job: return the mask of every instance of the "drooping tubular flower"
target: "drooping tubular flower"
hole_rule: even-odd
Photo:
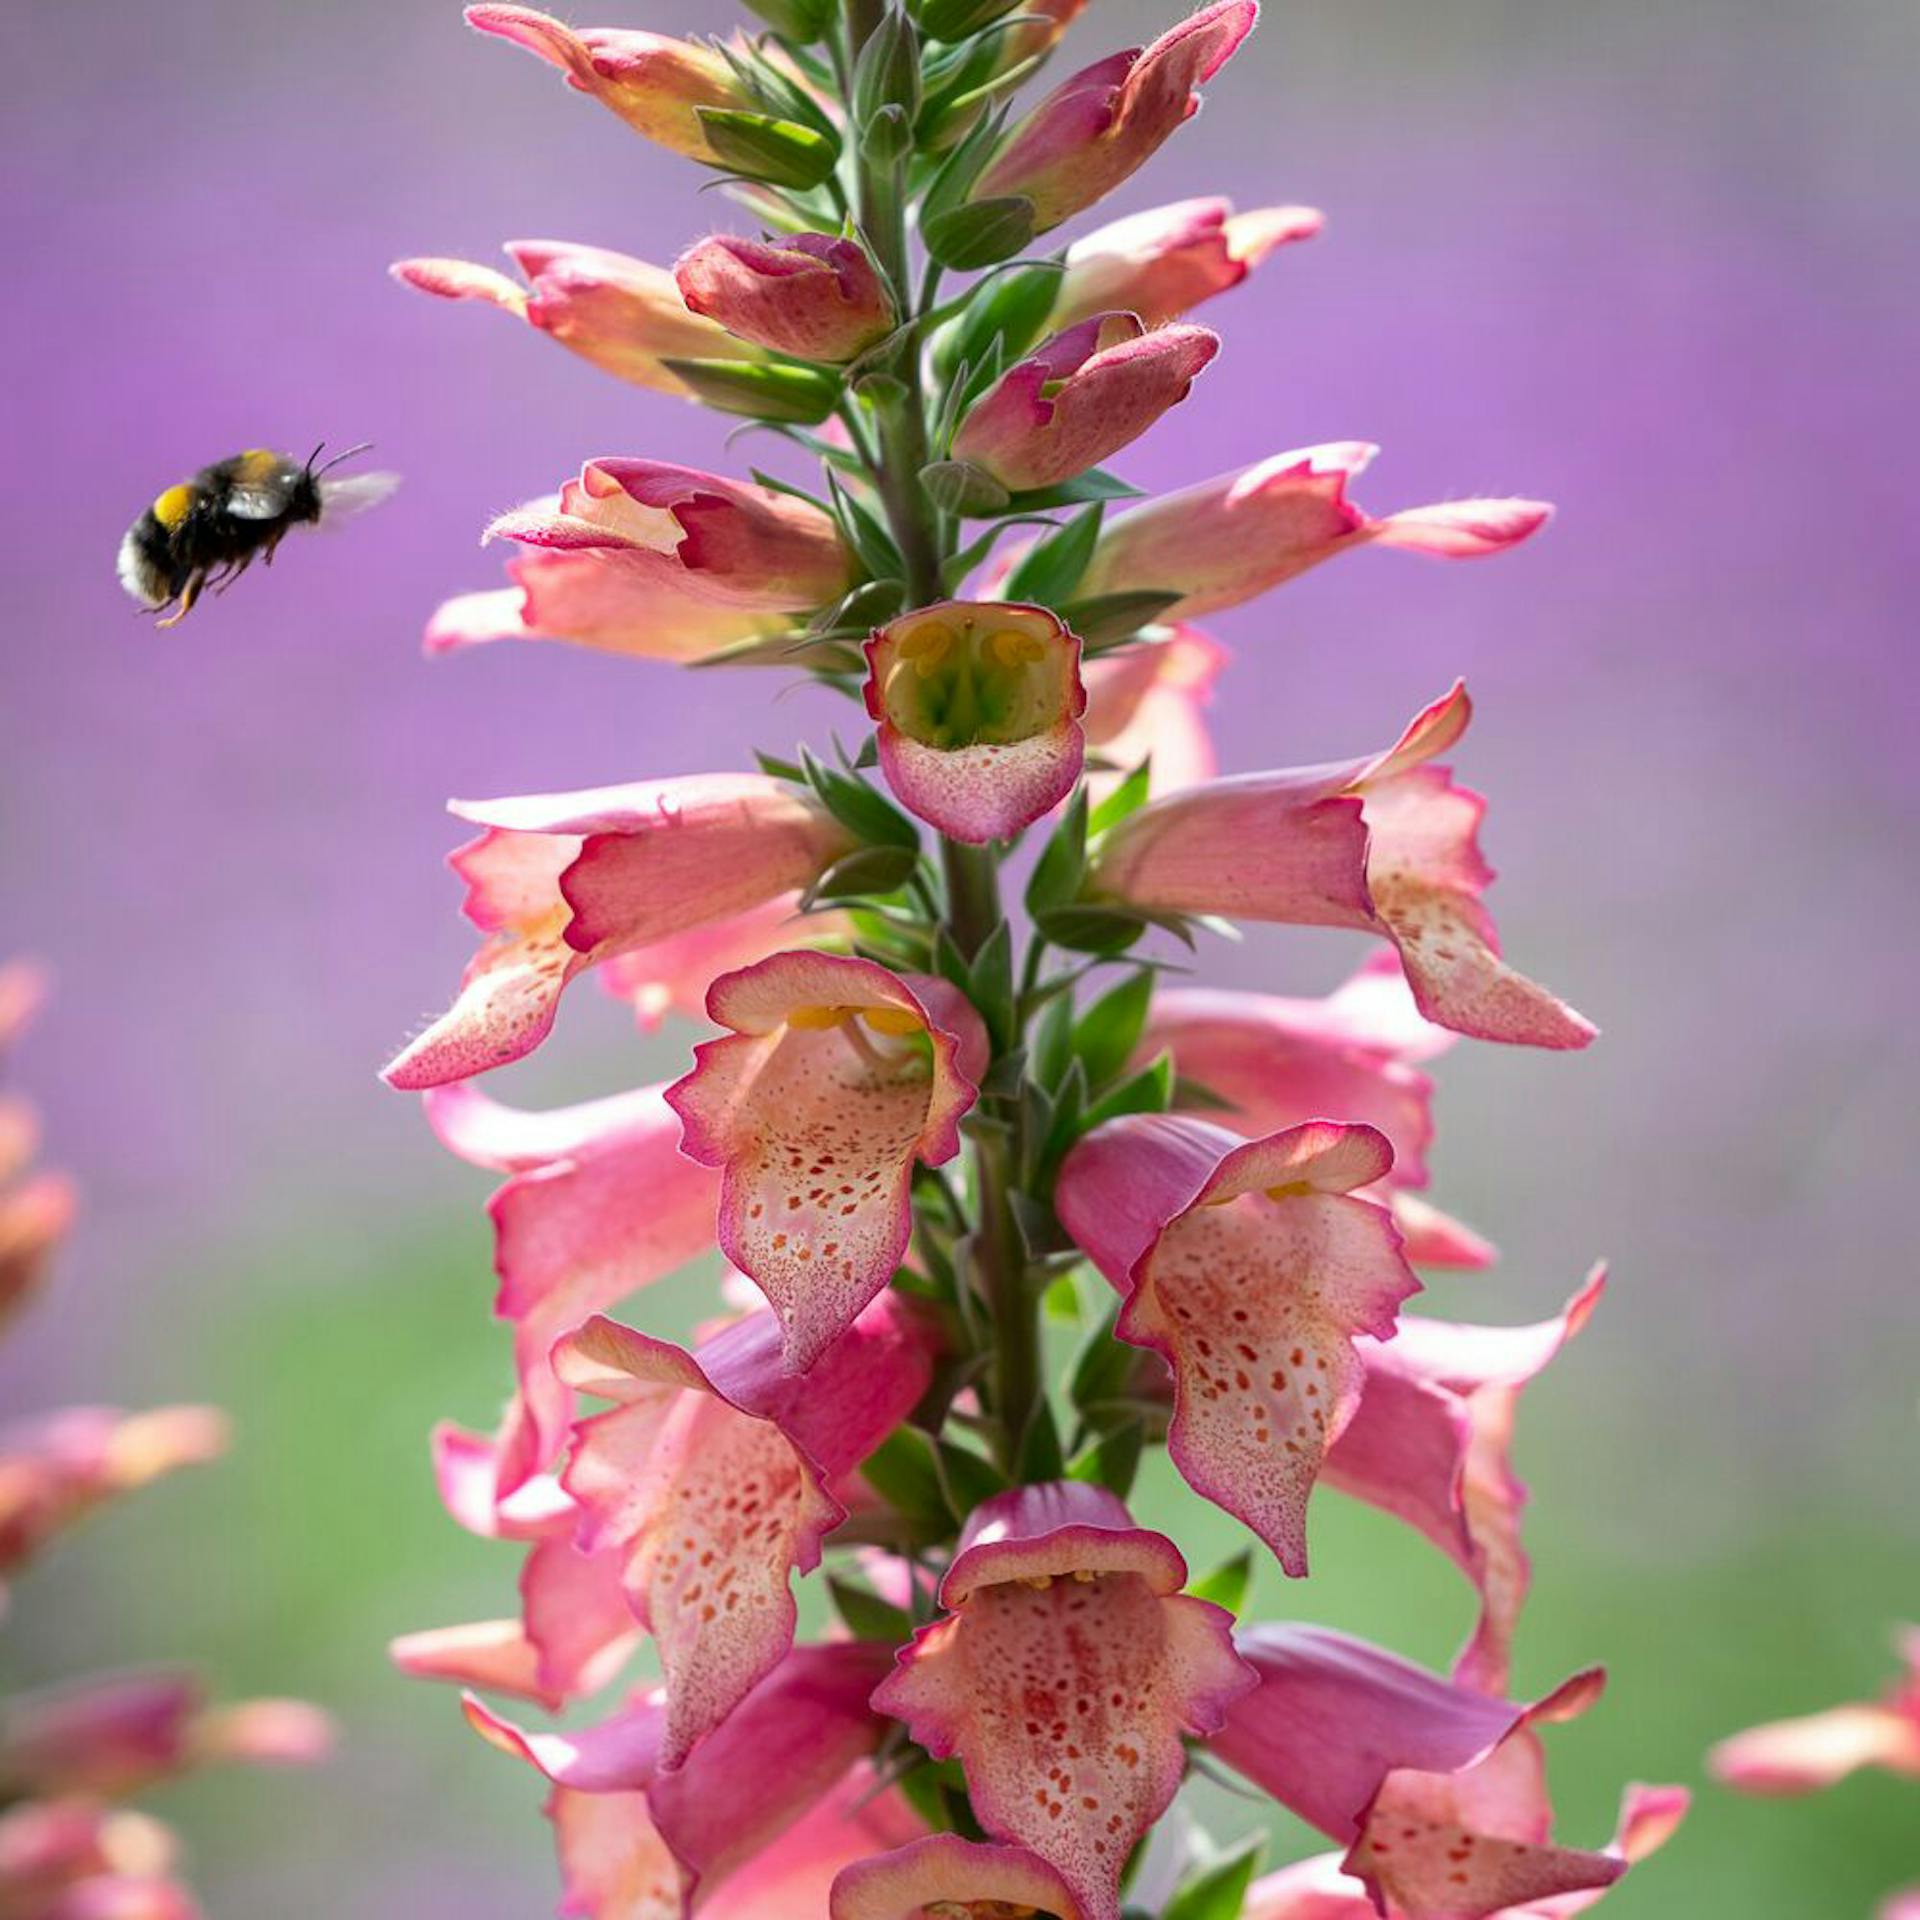
[[[1121,1502],[1104,1488],[1064,1482],[1016,1488],[975,1508],[939,1592],[945,1617],[919,1632],[873,1700],[877,1709],[897,1715],[936,1759],[957,1754],[964,1763],[974,1814],[992,1837],[1030,1849],[1060,1876],[1087,1920],[1119,1920],[1118,1877],[1134,1845],[1170,1803],[1184,1772],[1181,1734],[1211,1734],[1254,1679],[1232,1650],[1229,1614],[1209,1603],[1181,1595],[1188,1569],[1171,1540],[1135,1525]]]
[[[700,107],[750,111],[756,104],[724,57],[715,48],[640,30],[605,28],[574,29],[535,8],[505,3],[468,6],[465,18],[478,31],[509,40],[563,71],[570,85],[600,101],[642,136],[694,160],[718,162],[697,112]]]
[[[545,1114],[504,1108],[467,1084],[453,1084],[429,1094],[428,1114],[441,1140],[462,1158],[511,1175],[488,1203],[495,1234],[496,1313],[513,1327],[517,1390],[497,1442],[498,1493],[502,1498],[557,1460],[573,1415],[574,1396],[550,1365],[553,1345],[568,1329],[677,1270],[713,1245],[714,1175],[679,1152],[680,1123],[659,1085]]]
[[[1083,723],[1088,748],[1112,764],[1114,771],[1093,776],[1089,788],[1096,802],[1126,773],[1144,762],[1150,762],[1150,793],[1160,796],[1214,777],[1218,762],[1204,714],[1229,657],[1224,647],[1196,628],[1175,626],[1164,639],[1139,642],[1084,664],[1082,671],[1088,701]]]
[[[879,724],[878,761],[891,789],[909,811],[956,839],[973,844],[1012,837],[1070,794],[1082,770],[1085,742],[1080,719],[1087,702],[1079,671],[1080,643],[1056,615],[1040,607],[994,602],[951,601],[916,610],[877,630],[864,648],[870,669],[865,691],[867,710]]]
[[[1532,1326],[1490,1327],[1404,1316],[1392,1341],[1360,1343],[1366,1381],[1354,1417],[1326,1458],[1326,1482],[1406,1521],[1457,1562],[1473,1582],[1481,1600],[1481,1616],[1455,1667],[1455,1679],[1484,1692],[1502,1692],[1509,1683],[1513,1637],[1531,1574],[1520,1530],[1527,1492],[1511,1465],[1512,1428],[1522,1390],[1588,1321],[1604,1290],[1604,1273],[1598,1269],[1558,1316]]]
[[[890,1661],[889,1648],[849,1641],[796,1648],[674,1773],[660,1767],[667,1715],[658,1694],[642,1695],[600,1725],[569,1733],[528,1733],[469,1699],[468,1721],[490,1744],[534,1767],[556,1787],[548,1806],[574,1911],[621,1920],[679,1920],[691,1910],[757,1920],[770,1909],[734,1903],[735,1889],[749,1887],[757,1863],[799,1835],[814,1854],[837,1832],[845,1846],[823,1875],[827,1881],[845,1860],[912,1837],[917,1825],[889,1795],[874,1801],[874,1783],[861,1765],[878,1745],[885,1725],[869,1708],[868,1697]]]
[[[388,1084],[415,1090],[471,1076],[522,1057],[546,1038],[567,983],[602,961],[754,914],[813,881],[856,843],[821,804],[784,783],[755,773],[694,776],[565,794],[452,805],[452,812],[487,829],[451,859],[469,889],[464,910],[489,939],[468,969],[455,1004],[388,1065]]]
[[[695,244],[676,264],[673,277],[688,309],[713,321],[732,338],[807,360],[828,363],[849,362],[889,333],[896,323],[892,303],[865,249],[857,241],[820,233],[800,233],[770,243],[717,234]]]
[[[779,1323],[763,1312],[729,1326],[692,1352],[595,1316],[556,1348],[555,1369],[574,1388],[614,1402],[613,1410],[579,1422],[563,1483],[586,1515],[578,1543],[589,1554],[612,1550],[622,1559],[628,1597],[658,1648],[666,1687],[660,1766],[674,1769],[790,1651],[797,1617],[790,1580],[818,1566],[823,1538],[847,1516],[832,1489],[895,1429],[930,1382],[930,1339],[913,1317],[883,1295],[800,1376],[783,1369]]]
[[[1707,1764],[1715,1777],[1742,1792],[1766,1795],[1794,1795],[1828,1788],[1861,1768],[1872,1767],[1920,1781],[1920,1628],[1907,1627],[1896,1638],[1905,1672],[1880,1701],[1845,1705],[1748,1729],[1722,1742],[1712,1750]]]
[[[892,1277],[912,1234],[910,1183],[915,1164],[941,1165],[960,1149],[959,1120],[973,1105],[988,1050],[984,1028],[972,1005],[944,980],[903,979],[868,960],[790,951],[718,979],[709,993],[708,1013],[731,1033],[695,1048],[696,1067],[665,1096],[684,1122],[683,1150],[695,1161],[723,1170],[716,1234],[723,1251],[763,1293],[783,1326],[787,1367],[803,1371],[817,1361]]]
[[[1387,1211],[1353,1194],[1387,1174],[1393,1155],[1385,1137],[1372,1127],[1316,1122],[1250,1142],[1205,1122],[1174,1116],[1135,1114],[1098,1127],[1071,1151],[1061,1171],[1055,1205],[1063,1226],[1122,1297],[1118,1337],[1159,1354],[1172,1370],[1175,1398],[1167,1446],[1187,1483],[1250,1527],[1294,1576],[1306,1573],[1305,1507],[1328,1451],[1355,1412],[1364,1378],[1355,1338],[1392,1336],[1399,1305],[1419,1288]]]
[[[425,257],[398,261],[389,271],[403,284],[442,298],[476,300],[518,317],[600,369],[641,387],[689,397],[691,389],[663,363],[672,357],[755,361],[765,358],[760,351],[688,306],[670,271],[607,249],[556,241],[510,241],[504,248],[525,278],[524,286],[494,268],[456,259]]]
[[[181,1852],[172,1831],[146,1814],[81,1798],[21,1803],[0,1814],[0,1911],[13,1920],[199,1920],[200,1910],[183,1884],[173,1877]]]
[[[1293,205],[1234,212],[1230,200],[1206,196],[1122,217],[1075,242],[1067,249],[1062,280],[1048,324],[1059,330],[1098,313],[1115,309],[1135,311],[1150,328],[1164,325],[1239,283],[1281,247],[1316,236],[1325,219],[1316,209]]]
[[[1189,619],[1250,600],[1341,552],[1378,544],[1450,559],[1481,558],[1510,549],[1541,529],[1552,513],[1545,503],[1522,499],[1484,499],[1439,503],[1372,519],[1346,498],[1347,484],[1369,464],[1379,449],[1365,443],[1341,442],[1280,454],[1253,466],[1144,503],[1110,519],[1101,533],[1079,590],[1089,595],[1146,590],[1179,593],[1170,615]]]
[[[1595,1704],[1605,1680],[1598,1670],[1577,1675],[1538,1703],[1524,1707],[1449,1683],[1376,1648],[1322,1627],[1258,1627],[1236,1635],[1236,1649],[1260,1677],[1259,1687],[1233,1705],[1210,1750],[1305,1820],[1348,1848],[1341,1869],[1362,1884],[1374,1911],[1412,1920],[1473,1920],[1516,1909],[1532,1914],[1543,1901],[1609,1885],[1626,1869],[1620,1855],[1563,1848],[1551,1841],[1552,1813],[1535,1726],[1573,1717]]]
[[[923,1916],[1008,1917],[1045,1913],[1057,1920],[1083,1920],[1081,1908],[1061,1875],[1036,1854],[1023,1848],[971,1842],[953,1834],[936,1834],[845,1867],[833,1882],[828,1920],[923,1920]]]
[[[1479,898],[1494,877],[1477,844],[1484,802],[1430,762],[1461,739],[1472,713],[1463,683],[1419,714],[1386,753],[1345,763],[1217,780],[1155,801],[1119,822],[1101,841],[1091,861],[1090,886],[1102,896],[1150,909],[1306,925],[1341,926],[1377,933],[1397,946],[1419,1010],[1430,1022],[1473,1037],[1561,1049],[1585,1047],[1595,1034],[1591,1023],[1501,960],[1494,927]]]
[[[973,189],[975,201],[1020,195],[1032,202],[1034,231],[1045,232],[1098,200],[1131,176],[1199,106],[1195,89],[1213,77],[1251,32],[1257,17],[1257,0],[1217,0],[1176,25],[1145,49],[1119,52],[1075,74],[1042,101],[1008,133]]]
[[[970,408],[953,439],[952,452],[1013,492],[1053,487],[1090,470],[1139,437],[1167,411],[1186,398],[1193,382],[1219,352],[1219,337],[1201,326],[1173,325],[1151,329],[1133,312],[1102,312],[1052,335],[1006,373]]]

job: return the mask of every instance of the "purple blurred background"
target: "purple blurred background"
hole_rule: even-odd
[[[1463,1048],[1442,1067],[1440,1198],[1501,1240],[1505,1263],[1441,1303],[1494,1319],[1542,1314],[1605,1252],[1618,1292],[1579,1354],[1527,1409],[1545,1569],[1535,1662],[1610,1657],[1617,1696],[1566,1764],[1589,1839],[1622,1771],[1687,1778],[1714,1733],[1878,1684],[1886,1622],[1920,1606],[1911,1212],[1915,766],[1914,295],[1920,284],[1920,15],[1899,0],[1795,6],[1368,1],[1282,7],[1115,213],[1205,191],[1325,206],[1330,229],[1200,315],[1227,338],[1221,362],[1123,467],[1152,488],[1328,438],[1384,443],[1359,496],[1375,511],[1470,491],[1553,497],[1561,520],[1513,559],[1449,569],[1386,553],[1346,560],[1216,624],[1240,657],[1216,713],[1230,769],[1365,752],[1462,671],[1480,704],[1460,765],[1493,802],[1487,834],[1508,949],[1607,1030],[1583,1059]],[[509,647],[429,666],[416,635],[437,597],[495,579],[483,521],[603,452],[745,466],[709,416],[611,383],[497,316],[407,295],[382,270],[407,252],[489,258],[506,237],[587,239],[662,260],[734,210],[520,55],[464,33],[451,4],[36,4],[9,10],[5,518],[14,557],[0,654],[0,948],[49,961],[60,995],[21,1064],[89,1204],[54,1298],[0,1356],[4,1402],[208,1395],[242,1410],[237,1461],[92,1534],[24,1591],[0,1649],[11,1683],[122,1655],[204,1652],[232,1685],[315,1689],[347,1710],[351,1760],[325,1779],[205,1790],[199,1845],[214,1910],[509,1915],[541,1910],[551,1879],[527,1784],[464,1737],[446,1698],[386,1677],[387,1633],[504,1605],[508,1570],[438,1521],[422,1444],[435,1416],[484,1417],[500,1376],[475,1178],[438,1156],[412,1103],[375,1085],[377,1064],[448,993],[466,952],[441,800],[733,765],[836,714],[774,681]],[[350,531],[290,542],[274,571],[155,635],[113,582],[115,542],[160,486],[232,449],[374,438],[402,493]],[[1611,1913],[1847,1913],[1919,1859],[1911,1800],[1868,1786],[1804,1809],[1715,1803]],[[688,1032],[640,1045],[616,1010],[583,993],[515,1095],[601,1090],[674,1068]],[[1332,938],[1253,941],[1220,961],[1244,985],[1327,987],[1355,955]],[[1363,1625],[1437,1658],[1454,1633],[1339,1575]],[[1161,9],[1092,0],[1067,64],[1152,32]],[[732,11],[681,2],[646,25],[719,30]]]

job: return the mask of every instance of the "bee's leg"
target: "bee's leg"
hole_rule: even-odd
[[[263,564],[270,567],[279,544],[284,535],[284,528],[270,535],[265,542],[262,551]]]
[[[188,614],[199,597],[207,577],[205,569],[196,569],[188,575],[180,593],[180,602],[175,611],[156,622],[158,628],[167,629],[176,625]]]
[[[216,592],[224,592],[229,585],[247,570],[253,556],[249,552],[236,560],[228,563],[219,577],[212,582]]]

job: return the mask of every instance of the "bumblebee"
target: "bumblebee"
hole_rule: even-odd
[[[267,565],[289,530],[374,504],[393,490],[398,476],[382,473],[328,479],[330,470],[366,447],[354,446],[318,468],[319,448],[304,462],[269,449],[251,449],[203,468],[187,481],[164,489],[127,533],[119,549],[117,572],[124,589],[147,610],[165,615],[156,624],[168,629],[185,617],[206,587],[224,588],[258,557]]]

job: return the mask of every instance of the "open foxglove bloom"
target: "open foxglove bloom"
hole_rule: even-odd
[[[828,1920],[922,1920],[952,1915],[958,1920],[992,1920],[992,1916],[1052,1915],[1054,1920],[1083,1920],[1081,1909],[1063,1878],[1039,1856],[1023,1848],[971,1842],[952,1834],[937,1834],[844,1868],[833,1882]]]
[[[1172,1370],[1175,1401],[1168,1450],[1187,1483],[1246,1524],[1294,1576],[1306,1573],[1306,1507],[1328,1450],[1354,1414],[1364,1377],[1356,1337],[1390,1338],[1400,1304],[1419,1288],[1387,1211],[1353,1194],[1384,1177],[1393,1162],[1387,1139],[1372,1127],[1316,1122],[1249,1142],[1201,1120],[1136,1114],[1100,1126],[1071,1151],[1061,1173],[1056,1202],[1061,1223],[1122,1297],[1118,1337],[1159,1354]]]
[[[1455,1679],[1485,1692],[1499,1692],[1509,1684],[1513,1635],[1531,1574],[1520,1531],[1527,1491],[1510,1464],[1513,1424],[1522,1390],[1587,1322],[1604,1289],[1604,1275],[1597,1271],[1557,1317],[1532,1326],[1482,1327],[1404,1316],[1392,1341],[1360,1343],[1366,1379],[1357,1411],[1325,1462],[1327,1482],[1406,1521],[1457,1562],[1478,1589],[1482,1611],[1475,1632],[1456,1664]]]
[[[1162,326],[1239,283],[1282,246],[1316,236],[1325,222],[1318,210],[1294,205],[1235,212],[1225,198],[1205,196],[1123,217],[1074,242],[1065,252],[1065,269],[1049,324],[1058,330],[1106,310],[1131,310],[1150,327]]]
[[[885,1725],[868,1707],[868,1696],[890,1662],[889,1649],[868,1643],[843,1642],[796,1648],[674,1773],[661,1768],[667,1714],[659,1696],[643,1695],[602,1724],[577,1732],[528,1733],[469,1700],[468,1720],[488,1742],[539,1770],[557,1789],[549,1804],[571,1905],[579,1913],[623,1920],[681,1920],[697,1902],[702,1915],[725,1912],[726,1883],[824,1810],[835,1825],[852,1820],[855,1856],[912,1837],[912,1824],[888,1799],[869,1827],[860,1820],[859,1801],[871,1801],[872,1783],[860,1765],[878,1746]]]
[[[1230,1614],[1180,1593],[1188,1568],[1171,1540],[1134,1524],[1117,1497],[1099,1487],[1063,1482],[1015,1489],[976,1507],[939,1592],[945,1617],[920,1631],[874,1699],[875,1708],[897,1715],[934,1757],[960,1756],[976,1817],[992,1837],[1030,1849],[1059,1875],[1087,1920],[1119,1920],[1119,1875],[1134,1845],[1171,1801],[1184,1773],[1183,1734],[1210,1735],[1254,1679],[1232,1650]]]
[[[1225,649],[1198,629],[1178,625],[1164,640],[1144,641],[1104,655],[1082,666],[1088,704],[1082,721],[1088,748],[1113,765],[1114,772],[1095,775],[1091,787],[1096,802],[1127,772],[1145,762],[1150,764],[1150,793],[1160,796],[1213,778],[1219,767],[1205,715],[1216,683],[1230,659]]]
[[[512,241],[504,247],[524,277],[524,286],[495,268],[456,259],[429,257],[402,260],[389,269],[400,283],[442,298],[476,300],[516,316],[605,372],[645,388],[687,397],[692,390],[663,363],[672,357],[759,361],[764,355],[697,311],[690,311],[671,272],[629,256],[596,247],[551,241]]]
[[[1369,465],[1378,448],[1345,441],[1282,454],[1120,513],[1104,526],[1081,586],[1083,592],[1159,591],[1180,593],[1171,615],[1188,619],[1250,600],[1343,551],[1379,544],[1453,560],[1504,552],[1537,532],[1551,516],[1547,504],[1523,499],[1485,499],[1438,503],[1372,519],[1346,498],[1346,485]]]
[[[894,307],[866,252],[856,241],[820,233],[799,233],[769,243],[718,234],[696,243],[677,263],[673,275],[686,308],[716,323],[732,338],[806,360],[836,364],[851,361],[894,329]]]
[[[557,1459],[573,1416],[574,1399],[549,1360],[555,1341],[582,1321],[684,1266],[713,1245],[714,1175],[679,1152],[680,1123],[659,1085],[548,1113],[525,1113],[501,1106],[468,1085],[456,1084],[430,1093],[428,1111],[440,1139],[465,1160],[511,1174],[488,1203],[495,1234],[496,1314],[512,1326],[517,1389],[497,1443],[497,1494],[504,1497]]]
[[[1219,337],[1201,326],[1171,325],[1152,330],[1133,312],[1102,312],[1053,335],[1005,373],[968,411],[952,441],[953,458],[971,463],[1011,492],[1053,487],[1090,470],[1139,437],[1167,411],[1186,398],[1193,382],[1218,353]]]
[[[689,158],[716,163],[721,157],[710,145],[697,109],[751,110],[756,104],[722,54],[713,47],[639,30],[611,28],[574,29],[537,9],[506,3],[468,6],[465,19],[478,31],[509,40],[561,70],[572,87],[597,99],[644,137]]]
[[[588,1554],[617,1553],[633,1609],[652,1635],[664,1673],[665,1709],[660,1765],[671,1771],[791,1650],[796,1620],[790,1579],[819,1565],[822,1539],[847,1515],[832,1489],[893,1430],[925,1392],[931,1373],[927,1336],[909,1316],[883,1297],[825,1351],[804,1376],[783,1370],[779,1325],[764,1311],[728,1326],[691,1353],[597,1316],[559,1343],[554,1363],[563,1381],[615,1406],[578,1424],[563,1484],[586,1516],[578,1543]]]
[[[1253,1884],[1242,1909],[1241,1920],[1376,1920],[1379,1910],[1366,1884],[1345,1871],[1339,1854],[1331,1853],[1296,1863]],[[1618,1830],[1607,1852],[1628,1867],[1650,1856],[1670,1839],[1687,1811],[1689,1795],[1683,1788],[1630,1786],[1623,1796]],[[1527,1900],[1524,1905],[1499,1908],[1488,1920],[1568,1920],[1598,1903],[1608,1890],[1603,1886]]]
[[[555,498],[536,501],[494,519],[483,539],[505,538],[547,552],[590,556],[640,589],[751,613],[792,612],[837,600],[852,583],[852,560],[830,516],[808,502],[768,488],[658,461],[608,457],[589,461]],[[530,608],[530,624],[540,624],[538,611]]]
[[[1479,900],[1494,875],[1478,849],[1481,797],[1452,783],[1448,769],[1428,764],[1460,739],[1472,715],[1464,685],[1459,684],[1415,718],[1385,754],[1339,764],[1217,780],[1150,803],[1117,824],[1101,841],[1092,859],[1089,884],[1098,894],[1147,909],[1304,925],[1339,926],[1378,933],[1397,946],[1419,1011],[1428,1021],[1472,1037],[1561,1049],[1585,1047],[1595,1034],[1591,1023],[1502,961],[1493,924]]]
[[[760,774],[692,775],[623,787],[453,805],[452,812],[487,829],[451,858],[467,886],[466,915],[489,939],[468,968],[456,1002],[388,1065],[388,1084],[418,1091],[521,1059],[547,1036],[566,986],[576,975],[605,960],[753,915],[816,879],[855,843],[822,805],[788,785]]]
[[[1598,1671],[1579,1674],[1537,1704],[1521,1706],[1443,1681],[1393,1655],[1321,1627],[1258,1627],[1235,1636],[1237,1649],[1261,1678],[1259,1687],[1231,1707],[1224,1729],[1209,1742],[1213,1752],[1316,1828],[1348,1847],[1343,1870],[1364,1884],[1376,1911],[1412,1920],[1471,1920],[1613,1883],[1626,1867],[1617,1855],[1554,1846],[1543,1759],[1534,1725],[1575,1717],[1594,1703],[1604,1682]]]
[[[1253,28],[1258,12],[1256,0],[1218,0],[1181,21],[1146,48],[1119,52],[1075,74],[1042,101],[1007,134],[972,191],[976,202],[1017,195],[1032,202],[1034,231],[1043,233],[1102,198],[1135,172],[1200,106],[1195,92],[1227,62]]]
[[[797,1372],[811,1367],[891,1279],[911,1235],[910,1183],[915,1164],[942,1165],[960,1149],[959,1120],[973,1105],[987,1049],[979,1015],[946,981],[904,978],[864,959],[792,951],[720,978],[709,993],[709,1014],[731,1033],[695,1048],[696,1068],[666,1092],[684,1126],[683,1151],[696,1162],[723,1170],[716,1231],[721,1249],[767,1298],[784,1331],[786,1365]]]
[[[1794,1795],[1826,1789],[1861,1768],[1872,1767],[1920,1781],[1920,1628],[1908,1627],[1899,1634],[1897,1644],[1905,1669],[1902,1679],[1879,1701],[1845,1705],[1748,1729],[1718,1744],[1709,1757],[1709,1769],[1716,1778],[1743,1792],[1768,1795]]]
[[[1042,608],[994,602],[941,602],[891,622],[867,641],[866,709],[878,723],[878,760],[890,787],[909,812],[969,845],[1010,838],[1065,798],[1080,776],[1085,744],[1080,718],[1087,700],[1079,675],[1080,643],[1058,617]]]
[[[130,1493],[181,1467],[206,1463],[224,1452],[229,1424],[219,1410],[204,1406],[177,1406],[130,1414],[107,1408],[75,1407],[0,1427],[0,1583],[38,1553],[47,1542],[108,1500]]]

